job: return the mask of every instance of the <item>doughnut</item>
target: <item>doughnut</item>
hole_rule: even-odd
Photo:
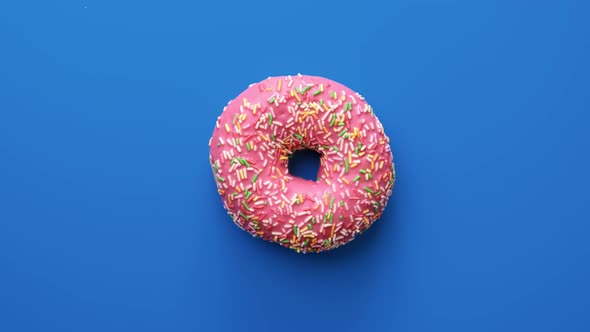
[[[224,206],[235,224],[255,237],[274,242],[301,253],[319,252],[336,248],[349,242],[368,228],[381,216],[391,194],[395,180],[395,171],[389,139],[371,107],[362,96],[343,85],[325,78],[314,76],[297,75],[293,76],[271,77],[251,85],[227,105],[217,120],[209,143],[210,153],[209,159],[215,181]],[[322,154],[316,182],[289,175],[288,161],[293,152],[301,149],[312,149]]]

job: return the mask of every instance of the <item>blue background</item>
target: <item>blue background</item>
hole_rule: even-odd
[[[587,1],[474,1],[444,0],[329,2],[255,1],[3,1],[0,5],[0,331],[299,331],[307,326],[326,331],[590,331],[589,101],[590,53],[589,5]],[[384,217],[350,245],[324,254],[303,256],[251,237],[234,226],[223,210],[209,169],[207,142],[223,106],[251,83],[270,76],[300,73],[329,77],[361,92],[373,106],[391,139],[399,178]]]

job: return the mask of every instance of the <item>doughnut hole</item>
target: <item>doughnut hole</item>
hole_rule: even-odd
[[[312,149],[302,149],[296,151],[290,155],[288,163],[288,170],[290,175],[307,180],[313,181],[317,181],[320,167],[322,154]]]

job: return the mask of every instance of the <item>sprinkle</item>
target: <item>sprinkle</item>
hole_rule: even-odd
[[[313,227],[311,223],[309,224],[308,225],[308,229],[311,230],[313,229]]]
[[[353,182],[358,182],[356,181],[360,180],[360,176],[356,176],[353,180]]]
[[[243,106],[246,107],[247,107],[247,99],[245,98],[243,98]]]
[[[302,138],[304,137],[299,134],[295,133],[293,135],[300,140],[304,139]]]
[[[364,187],[364,190],[370,193],[374,194],[374,191],[371,189],[367,187]]]
[[[336,93],[333,91],[332,92],[331,90],[330,95],[333,99],[336,99],[337,97]]]
[[[236,120],[238,116],[238,114],[236,113],[233,118],[233,119],[232,123],[235,124],[236,124]]]
[[[330,201],[330,208],[332,209],[333,208],[333,204],[335,199],[335,197],[332,197]]]
[[[347,133],[347,129],[346,128],[344,129],[339,133],[338,137],[341,137]]]
[[[217,176],[218,180],[222,182],[225,182],[225,178],[221,177],[222,176]]]
[[[242,201],[242,205],[248,210],[252,210],[251,209],[246,202],[247,201]]]
[[[299,231],[297,225],[293,225],[293,229],[295,236],[299,237],[297,236],[299,236]]]
[[[256,174],[254,174],[252,181],[252,183],[255,183],[258,177],[258,176],[257,172]]]
[[[316,96],[323,92],[321,89],[320,90],[316,90],[313,94],[315,96]]]
[[[269,113],[269,125],[272,125],[273,120],[273,116],[272,113]]]
[[[229,132],[230,134],[230,129],[227,123],[225,123],[225,128],[228,134]]]
[[[311,90],[311,87],[313,86],[309,85],[307,86],[301,91],[301,95],[304,95],[306,91],[307,92],[310,88]]]
[[[349,171],[349,163],[347,159],[344,159],[345,168],[345,172],[348,173]]]
[[[332,116],[332,120],[330,124],[330,127],[333,127],[336,121],[336,116],[334,113]]]
[[[277,86],[277,91],[280,91],[281,89],[282,83],[282,79],[279,79]]]
[[[273,104],[275,102],[276,98],[275,96],[274,96],[267,101],[271,104]]]

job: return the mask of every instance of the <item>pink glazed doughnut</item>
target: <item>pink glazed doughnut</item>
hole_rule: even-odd
[[[372,109],[359,94],[336,82],[321,77],[297,75],[298,76],[272,77],[251,85],[235,99],[230,101],[217,121],[210,142],[210,161],[217,186],[225,207],[236,225],[253,235],[303,253],[329,250],[347,243],[365,230],[381,216],[391,194],[395,180],[395,170],[389,140]],[[312,149],[321,153],[321,164],[317,181],[311,181],[289,175],[288,160],[291,154],[298,149]]]

